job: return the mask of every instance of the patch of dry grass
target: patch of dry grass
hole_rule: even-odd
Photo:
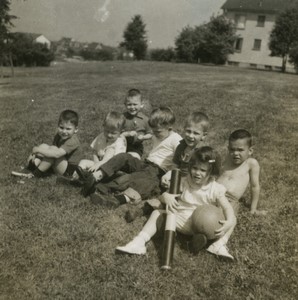
[[[297,271],[294,264],[296,249],[295,225],[297,218],[297,101],[298,97],[297,76],[233,68],[147,62],[131,63],[119,62],[95,63],[59,64],[50,68],[17,69],[15,78],[0,79],[0,144],[1,171],[0,176],[0,281],[1,299],[168,299],[295,299],[297,288]],[[52,140],[60,111],[66,108],[77,110],[81,117],[79,134],[87,157],[91,140],[100,132],[103,116],[110,110],[122,110],[124,97],[127,90],[133,87],[141,89],[150,109],[161,104],[171,105],[177,116],[177,130],[181,131],[184,117],[193,110],[201,110],[207,113],[211,120],[211,129],[208,138],[210,143],[224,154],[229,133],[238,128],[245,128],[251,131],[255,137],[255,156],[262,166],[260,207],[270,212],[266,217],[251,217],[246,207],[242,205],[236,229],[229,243],[230,250],[236,258],[233,263],[221,260],[203,251],[196,256],[189,253],[182,236],[177,237],[173,271],[165,273],[160,271],[160,260],[162,236],[157,236],[148,246],[148,254],[142,257],[114,255],[115,246],[124,244],[138,232],[147,218],[143,217],[128,225],[124,220],[125,206],[112,210],[92,205],[89,200],[81,197],[75,188],[56,184],[55,177],[38,180],[32,179],[22,184],[10,176],[10,172],[24,163],[33,145]]]

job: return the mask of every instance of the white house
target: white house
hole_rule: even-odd
[[[46,45],[46,46],[49,50],[51,45],[50,39],[49,41],[45,36],[41,34],[40,36],[39,34],[37,35],[36,36],[34,40],[37,44],[38,43]]]
[[[34,43],[39,43],[45,45],[49,50],[51,46],[51,41],[44,36],[45,35],[33,33],[21,32],[14,32],[13,34],[16,36],[22,36],[26,37],[32,41]]]
[[[256,68],[272,70],[280,70],[282,65],[282,59],[279,57],[270,57],[271,52],[268,45],[269,43],[269,37],[275,23],[276,17],[284,10],[290,7],[296,0],[227,0],[222,7],[225,16],[233,21],[236,26],[236,34],[239,36],[235,44],[235,53],[229,56],[227,64],[232,65]],[[293,65],[288,64],[287,69],[293,69]]]

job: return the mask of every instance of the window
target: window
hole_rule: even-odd
[[[259,39],[255,39],[254,41],[253,50],[260,51],[261,49],[261,41],[263,41]]]
[[[237,15],[235,16],[235,20],[236,28],[239,29],[245,29],[246,16],[244,15]]]
[[[241,52],[242,48],[243,40],[243,38],[238,38],[235,43],[235,48],[236,52]]]
[[[263,15],[259,15],[257,21],[257,27],[264,27],[265,23],[266,16]]]

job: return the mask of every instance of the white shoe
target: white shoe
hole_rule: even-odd
[[[13,171],[10,173],[14,176],[19,177],[29,178],[29,179],[34,177],[33,173],[32,172],[25,169],[23,169],[25,170],[20,172],[14,171]]]
[[[146,248],[145,246],[141,246],[137,244],[133,241],[132,241],[127,244],[128,245],[123,246],[119,246],[115,249],[118,251],[126,253],[131,254],[143,255],[146,254]]]
[[[226,245],[220,244],[216,244],[216,242],[212,244],[207,248],[207,250],[208,252],[216,255],[226,257],[231,259],[234,260],[234,257],[229,253],[227,248]]]

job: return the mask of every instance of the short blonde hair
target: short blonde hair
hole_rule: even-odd
[[[111,128],[121,132],[123,130],[125,122],[125,118],[123,114],[118,112],[112,111],[106,115],[106,116],[104,120],[103,125],[105,127]]]

